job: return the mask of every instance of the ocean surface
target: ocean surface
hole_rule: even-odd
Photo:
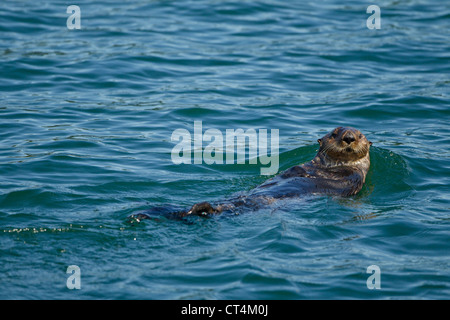
[[[177,0],[75,1],[81,13],[67,12],[68,1],[2,0],[0,10],[0,299],[450,299],[450,3],[438,0],[373,1]],[[202,121],[201,131],[225,135],[228,129],[279,131],[279,172],[312,159],[318,149],[317,139],[337,126],[352,126],[361,130],[373,144],[371,151],[372,165],[362,192],[350,198],[319,196],[289,200],[241,214],[179,220],[163,219],[136,221],[127,217],[155,206],[189,206],[198,201],[217,201],[249,190],[271,177],[261,174],[262,161],[239,163],[212,163],[193,147],[189,163],[175,164],[173,132],[186,132],[195,144],[194,123]],[[381,29],[371,29],[366,25],[372,14],[365,12],[370,4],[380,6]],[[81,29],[71,29],[79,20]],[[203,150],[212,142],[203,141]]]

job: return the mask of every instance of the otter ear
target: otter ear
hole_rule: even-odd
[[[317,140],[320,146],[322,146],[322,139],[319,139]]]
[[[369,144],[371,147],[373,143],[370,141],[369,140]]]

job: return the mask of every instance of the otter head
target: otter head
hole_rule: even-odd
[[[335,165],[333,164],[346,164],[350,165],[359,162],[359,160],[364,160],[369,161],[369,149],[372,144],[359,130],[348,127],[338,127],[318,140],[320,147],[318,154],[325,164]]]

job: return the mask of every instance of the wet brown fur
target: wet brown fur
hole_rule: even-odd
[[[323,194],[343,196],[350,196],[359,192],[363,186],[370,164],[369,148],[372,144],[358,129],[347,127],[338,127],[318,140],[320,146],[316,155],[311,161],[304,164],[295,166],[268,180],[245,195],[230,199],[213,205],[208,202],[202,202],[195,204],[189,210],[173,213],[180,218],[192,215],[206,216],[227,211],[234,211],[241,207],[256,208],[272,203],[278,199],[296,197],[311,194]]]

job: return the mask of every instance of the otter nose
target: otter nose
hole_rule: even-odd
[[[356,140],[355,137],[352,132],[346,132],[342,140],[348,144],[349,144],[354,141]]]

